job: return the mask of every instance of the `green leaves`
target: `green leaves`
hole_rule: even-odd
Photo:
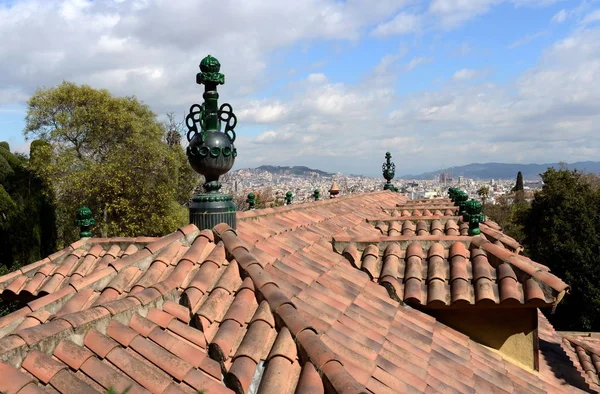
[[[29,169],[29,164],[26,158],[11,153],[4,145],[0,145],[0,268],[5,267],[14,269],[39,259],[43,255],[55,252],[56,233],[52,200],[52,193],[44,182]]]
[[[556,315],[549,317],[557,329],[568,330],[596,330],[600,325],[600,240],[598,236],[600,232],[600,189],[588,181],[589,177],[578,172],[564,169],[557,170],[550,168],[541,176],[544,183],[542,190],[536,193],[531,205],[531,209],[522,216],[525,233],[524,244],[532,259],[549,266],[554,274],[560,277],[572,286],[572,291],[557,309]]]
[[[150,108],[133,97],[114,97],[108,91],[64,82],[54,88],[38,90],[30,99],[26,121],[25,136],[35,135],[45,141],[47,145],[38,144],[35,155],[32,148],[31,166],[37,174],[50,182],[57,199],[59,232],[65,245],[78,238],[78,230],[73,224],[76,210],[84,204],[94,212],[97,223],[94,229],[94,236],[161,236],[187,223],[187,211],[183,205],[190,197],[198,178],[189,166],[181,145],[174,143],[173,130],[160,123]]]

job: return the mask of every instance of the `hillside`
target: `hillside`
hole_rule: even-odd
[[[275,175],[286,176],[299,176],[308,177],[316,175],[321,176],[330,176],[334,174],[323,171],[316,169],[312,169],[308,167],[304,166],[283,166],[263,165],[256,168],[256,170],[264,171],[269,172]]]
[[[485,163],[473,163],[468,165],[452,167],[431,172],[428,172],[417,175],[405,175],[398,178],[403,179],[411,179],[428,180],[436,178],[440,173],[444,172],[448,173],[454,177],[462,176],[466,178],[479,179],[510,179],[515,178],[518,171],[521,171],[525,179],[540,179],[539,174],[545,172],[548,167],[560,168],[560,163],[532,164]],[[568,164],[565,166],[570,169],[575,169],[586,172],[596,173],[600,173],[600,162],[585,161]]]

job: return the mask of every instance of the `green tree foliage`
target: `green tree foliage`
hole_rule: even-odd
[[[51,192],[48,186],[42,179],[31,172],[29,168],[29,162],[25,156],[12,154],[7,148],[9,144],[0,144],[0,270],[11,270],[38,260],[55,251],[56,243],[55,213]],[[34,141],[32,149],[38,144]]]
[[[477,193],[481,199],[482,201],[482,205],[485,207],[487,199],[489,198],[489,186],[485,185],[483,185],[478,189]]]
[[[524,191],[523,178],[521,171],[519,171],[517,175],[515,187],[515,191]]]
[[[510,236],[521,243],[524,237],[524,227],[522,223],[522,218],[527,212],[529,210],[530,204],[523,200],[513,200],[504,196],[501,196],[496,199],[496,204],[486,204],[484,207],[484,213],[501,226],[504,233]]]
[[[48,143],[31,159],[31,166],[38,175],[49,182],[56,197],[59,235],[64,245],[78,238],[78,230],[73,223],[76,211],[83,204],[92,210],[98,223],[94,230],[103,236],[161,236],[188,222],[187,211],[182,204],[188,200],[197,180],[191,172],[181,145],[165,143],[165,136],[175,137],[165,124],[159,122],[150,108],[133,97],[114,97],[106,90],[97,90],[85,85],[81,86],[66,81],[56,87],[38,89],[29,101],[24,133],[26,137],[35,136]]]
[[[527,252],[532,259],[550,267],[551,271],[572,286],[572,291],[556,310],[556,314],[549,317],[555,328],[562,330],[600,330],[600,236],[600,192],[597,177],[590,177],[575,171],[549,168],[542,176],[544,184],[542,190],[536,193],[529,210],[524,213],[522,219],[525,235],[523,242]]]

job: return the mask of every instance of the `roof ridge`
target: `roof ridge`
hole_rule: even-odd
[[[352,194],[332,199],[328,199],[303,203],[299,204],[285,205],[278,207],[267,208],[244,211],[237,211],[237,219],[241,221],[261,217],[270,216],[275,214],[293,211],[299,211],[320,206],[341,203],[352,199],[357,200],[357,194]],[[394,193],[386,190],[387,191],[379,191],[359,194],[361,196],[372,196],[387,193]]]
[[[502,261],[507,263],[525,273],[529,275],[535,280],[547,285],[559,293],[555,297],[555,305],[559,303],[564,295],[570,291],[570,286],[553,274],[536,266],[526,259],[521,256],[493,243],[481,236],[474,236],[471,241],[471,244],[484,250]]]
[[[585,341],[582,341],[573,336],[565,336],[562,338],[564,338],[573,344],[578,346],[582,348],[589,353],[594,354],[598,356],[600,356],[600,351],[597,350],[588,345]]]
[[[502,232],[502,231],[495,229],[484,222],[480,224],[480,228],[483,233],[487,235],[491,235],[494,238],[502,243],[511,247],[515,252],[517,254],[523,251],[525,249],[523,247],[518,241]]]
[[[244,242],[237,235],[234,229],[222,222],[213,229],[218,237],[222,240],[227,250],[236,260],[241,270],[245,272],[253,281],[256,289],[267,302],[276,319],[277,325],[287,327],[295,341],[315,367],[326,379],[336,392],[346,392],[349,388],[356,392],[367,392],[365,388],[347,371],[339,357],[322,341],[317,330],[311,325],[306,320],[298,311],[296,306],[280,288],[278,284],[278,278],[273,277],[270,273],[264,270],[261,264],[248,249]]]

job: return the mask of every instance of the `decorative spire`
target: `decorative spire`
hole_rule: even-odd
[[[460,190],[457,188],[453,187],[449,187],[448,191],[448,195],[452,202],[455,202],[457,193]]]
[[[285,195],[286,206],[287,205],[291,205],[292,201],[294,197],[292,192],[290,191],[288,191]]]
[[[474,199],[472,199],[465,203],[465,213],[463,216],[463,221],[469,223],[469,230],[468,234],[472,236],[482,234],[478,224],[485,222],[486,216],[482,212],[482,206],[480,202]]]
[[[465,209],[465,205],[468,199],[468,194],[462,190],[458,190],[455,198],[455,202],[454,205],[458,207],[458,214],[460,215],[464,215]]]
[[[75,220],[75,224],[80,227],[80,238],[92,237],[92,232],[90,231],[90,227],[96,225],[96,220],[92,216],[92,212],[87,206],[83,206],[78,209],[76,214],[78,218]]]
[[[319,189],[315,189],[313,193],[313,198],[316,200],[314,201],[319,201],[320,196],[320,192]]]
[[[395,175],[395,164],[391,160],[392,156],[390,152],[386,152],[385,156],[386,162],[382,166],[382,170],[383,176],[387,181],[384,187],[384,190],[390,190],[394,191],[394,187],[391,182]]]
[[[249,206],[249,210],[251,210],[255,208],[256,198],[255,194],[252,192],[250,192],[247,197],[246,203],[247,202]]]
[[[339,185],[338,186],[337,182],[333,181],[332,185],[329,190],[330,198],[334,198],[339,194],[340,190]]]
[[[234,143],[236,137],[235,128],[237,124],[237,119],[230,104],[218,105],[218,97],[217,86],[224,84],[224,75],[220,73],[220,62],[215,58],[209,55],[200,62],[200,72],[196,77],[196,82],[204,86],[204,103],[192,105],[186,119],[188,145],[186,152],[190,164],[195,171],[204,176],[205,180],[203,186],[205,193],[193,197],[190,206],[190,221],[195,224],[201,229],[212,228],[218,223],[225,222],[235,229],[235,206],[230,195],[220,194],[221,184],[218,178],[226,173],[233,167],[237,153]],[[224,130],[220,131],[223,123]]]

